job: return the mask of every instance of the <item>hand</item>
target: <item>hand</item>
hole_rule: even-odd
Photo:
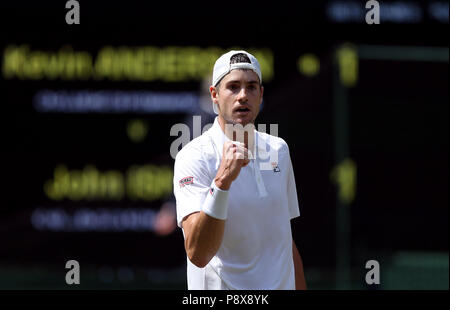
[[[222,160],[215,178],[215,183],[217,187],[223,190],[229,190],[231,184],[238,176],[242,167],[245,167],[250,161],[248,157],[249,153],[248,149],[246,148],[244,144],[237,142],[228,141],[224,143]]]

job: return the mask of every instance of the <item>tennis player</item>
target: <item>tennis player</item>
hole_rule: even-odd
[[[174,168],[174,193],[176,198],[177,224],[182,228],[187,256],[187,271],[188,289],[200,290],[221,289],[270,289],[279,290],[306,289],[302,259],[292,238],[290,220],[300,215],[294,176],[288,145],[283,139],[254,130],[254,123],[259,111],[263,98],[262,74],[256,57],[245,51],[230,51],[217,59],[213,69],[212,85],[210,91],[214,110],[218,115],[210,129],[187,144],[177,155]],[[275,160],[260,156],[265,152],[276,152]]]

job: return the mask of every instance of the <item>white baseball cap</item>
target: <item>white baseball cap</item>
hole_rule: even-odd
[[[237,69],[249,69],[255,72],[258,76],[261,84],[262,82],[262,76],[260,66],[258,60],[251,54],[245,51],[241,50],[237,51],[235,50],[231,50],[218,58],[215,63],[213,70],[212,85],[216,87],[220,80],[232,70]],[[249,59],[250,63],[246,62],[236,63],[230,64],[231,57],[237,54],[241,54],[241,53],[246,55]],[[213,109],[216,114],[218,114],[217,106],[213,101]]]

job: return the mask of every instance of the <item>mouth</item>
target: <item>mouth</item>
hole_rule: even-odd
[[[246,107],[241,107],[234,109],[234,112],[238,114],[242,114],[242,115],[246,114],[250,112],[250,109]]]

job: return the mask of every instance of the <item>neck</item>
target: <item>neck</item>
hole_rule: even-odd
[[[235,124],[227,121],[219,115],[218,117],[218,121],[221,128],[224,133],[230,140],[239,142],[244,143],[246,148],[253,152],[254,147],[255,143],[254,139],[255,127],[253,123],[250,123],[243,125],[239,123]]]

